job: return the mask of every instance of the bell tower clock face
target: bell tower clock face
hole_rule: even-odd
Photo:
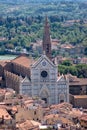
[[[47,71],[43,70],[41,73],[41,77],[46,78],[48,75]]]

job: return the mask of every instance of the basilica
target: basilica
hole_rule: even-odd
[[[62,75],[61,76],[59,75],[58,77],[58,65],[56,65],[55,61],[52,61],[51,54],[51,41],[49,27],[49,23],[47,17],[46,17],[44,29],[43,40],[42,46],[43,48],[43,53],[39,59],[37,61],[31,62],[30,69],[30,78],[28,78],[27,74],[24,79],[20,76],[19,93],[21,94],[28,95],[34,97],[38,97],[45,101],[45,103],[50,104],[55,104],[63,102],[69,102],[69,82],[66,76]]]
[[[35,98],[39,98],[45,101],[46,104],[56,104],[62,102],[69,102],[75,107],[80,107],[87,108],[87,78],[79,78],[70,74],[64,75],[62,74],[61,76],[58,72],[58,65],[56,61],[57,60],[52,59],[51,52],[51,47],[50,28],[49,23],[47,18],[46,16],[45,23],[42,44],[42,48],[43,52],[41,56],[36,60],[35,60],[31,57],[29,57],[25,55],[21,55],[12,60],[7,61],[1,61],[0,59],[0,88],[9,88],[13,89],[19,94],[23,95],[27,95]]]

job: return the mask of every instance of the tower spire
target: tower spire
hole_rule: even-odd
[[[43,53],[44,51],[46,55],[50,60],[51,58],[51,45],[50,32],[50,25],[49,27],[48,17],[46,15],[45,22],[44,30],[43,39],[43,45],[42,43],[43,49]]]

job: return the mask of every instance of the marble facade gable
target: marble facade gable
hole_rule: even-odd
[[[58,78],[57,82],[66,82],[67,79],[66,79],[64,75],[63,75],[59,77]]]
[[[51,67],[55,67],[57,66],[53,64],[53,61],[52,63],[46,55],[42,55],[32,66],[32,68],[35,68],[44,61],[48,64],[49,68],[51,65]]]
[[[27,76],[22,80],[22,84],[23,83],[27,82],[25,83],[31,83]]]

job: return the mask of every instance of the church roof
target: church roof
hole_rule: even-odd
[[[11,61],[13,63],[15,63],[28,68],[31,66],[34,61],[33,62],[32,58],[30,58],[24,55],[25,56],[19,56]]]
[[[11,61],[0,61],[0,65],[3,67],[9,62]]]

